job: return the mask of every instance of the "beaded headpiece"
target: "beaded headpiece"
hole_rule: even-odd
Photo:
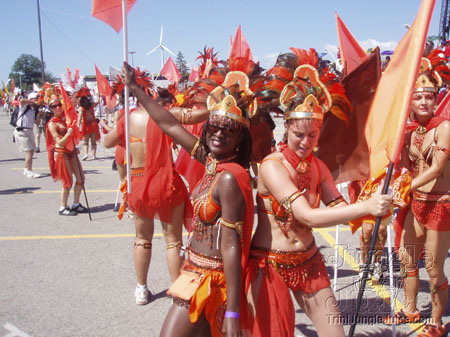
[[[45,82],[41,89],[38,93],[38,105],[42,102],[47,103],[45,104],[50,105],[58,101],[62,101],[61,100],[60,94],[61,95],[60,89],[53,85],[48,82]]]
[[[441,77],[437,71],[433,69],[431,62],[428,58],[423,57],[420,66],[419,70],[419,74],[414,87],[414,92],[430,92],[437,93],[439,89],[442,85],[442,81]]]
[[[346,96],[344,88],[339,83],[336,75],[330,72],[327,64],[323,63],[314,49],[307,50],[294,48],[290,48],[293,53],[281,54],[278,58],[274,67],[268,70],[266,79],[264,85],[264,89],[262,93],[266,100],[271,100],[278,99],[284,110],[284,120],[297,119],[308,119],[322,121],[325,113],[329,111],[341,119],[348,123],[347,111],[351,110],[351,105]]]

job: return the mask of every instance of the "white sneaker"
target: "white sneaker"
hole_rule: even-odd
[[[88,155],[87,154],[85,155],[80,159],[83,161],[87,160],[88,159]]]
[[[136,287],[135,294],[136,304],[141,305],[145,305],[149,303],[149,292],[147,287],[144,288]]]
[[[372,277],[376,282],[380,282],[380,280],[382,280],[384,276],[382,269],[381,263],[374,263],[374,267],[372,275]]]
[[[26,175],[28,179],[29,178],[40,178],[42,175],[38,173],[32,171],[28,171]]]
[[[28,172],[27,168],[24,168],[23,173],[24,176],[26,176]]]

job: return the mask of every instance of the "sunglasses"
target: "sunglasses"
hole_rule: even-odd
[[[225,127],[221,127],[217,125],[212,124],[208,124],[206,130],[209,134],[214,134],[218,132],[220,130],[223,135],[228,137],[232,137],[236,136],[239,131],[238,129],[231,128]]]
[[[62,104],[60,103],[57,104],[48,106],[51,108],[55,108],[62,107]]]

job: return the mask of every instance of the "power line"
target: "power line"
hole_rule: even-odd
[[[77,45],[61,31],[56,24],[54,24],[46,14],[41,12],[41,13],[49,22],[55,29],[58,33],[60,33],[63,38],[77,51],[83,56],[87,59],[93,64],[95,64],[95,62],[91,57],[84,53],[81,49],[76,46]]]

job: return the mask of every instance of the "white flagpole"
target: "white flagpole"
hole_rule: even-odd
[[[131,159],[130,155],[129,132],[129,89],[125,84],[124,88],[124,92],[125,124],[126,149],[126,156],[127,164],[126,162],[127,182],[127,191],[130,195],[131,191],[131,184],[130,165]],[[124,61],[128,63],[128,40],[127,17],[127,0],[122,0],[123,25],[123,49]]]
[[[388,251],[388,253],[389,259],[388,257],[389,265],[389,270],[390,292],[390,298],[391,314],[393,318],[395,315],[395,292],[394,294],[395,289],[393,275],[394,272],[393,267],[393,255],[391,239],[391,225],[395,220],[396,216],[393,216],[392,219],[387,228]],[[393,319],[392,330],[392,337],[396,337],[396,332],[395,319]]]

